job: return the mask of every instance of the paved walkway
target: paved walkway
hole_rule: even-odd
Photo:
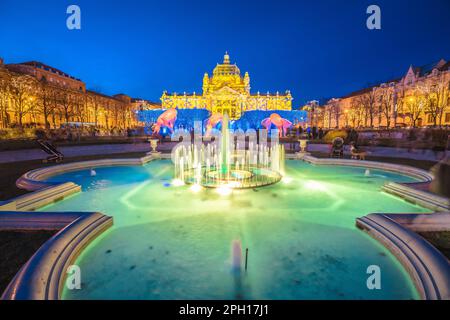
[[[67,157],[72,157],[86,155],[115,154],[116,153],[141,152],[145,152],[150,151],[150,147],[148,143],[140,143],[136,144],[113,144],[99,145],[77,146],[69,146],[57,148]],[[40,149],[23,149],[25,150],[4,151],[0,152],[0,163],[12,162],[29,160],[44,159],[49,155]]]
[[[363,150],[368,151],[368,155],[378,157],[405,158],[417,160],[422,160],[439,161],[443,159],[445,155],[445,152],[437,152],[430,150],[417,149],[413,149],[409,150],[405,148],[385,147],[362,147]],[[313,152],[323,152],[327,153],[330,152],[330,145],[322,144],[313,144],[308,146],[308,151]],[[349,147],[345,145],[345,151],[349,153]],[[450,151],[447,151],[447,155],[450,155]]]
[[[58,149],[67,157],[71,157],[87,155],[93,155],[141,152],[146,152],[150,151],[149,143],[139,143],[135,144],[110,144],[102,145],[72,146],[62,147]],[[444,157],[444,152],[436,152],[429,150],[410,150],[399,148],[375,147],[366,148],[371,156],[402,158],[406,158],[418,160],[424,160],[439,161]],[[45,159],[48,155],[40,149],[26,149],[24,150],[4,151],[0,152],[0,163],[4,163],[31,160]],[[307,146],[309,151],[324,152],[329,153],[329,145],[319,144],[312,144]],[[175,143],[166,143],[158,147],[158,151],[168,152]],[[285,148],[290,148],[288,143]],[[295,146],[298,148],[298,144]]]

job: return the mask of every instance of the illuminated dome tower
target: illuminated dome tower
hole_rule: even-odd
[[[241,118],[242,114],[247,111],[260,110],[271,110],[275,111],[280,110],[288,111],[292,109],[292,97],[289,91],[284,94],[259,94],[259,92],[255,94],[250,94],[250,77],[247,71],[243,76],[240,70],[236,64],[231,62],[230,56],[227,51],[223,58],[223,62],[216,65],[211,74],[204,73],[202,87],[202,95],[188,93],[180,94],[164,92],[161,99],[163,109],[175,108],[180,109],[205,109],[214,114],[228,115],[231,121]]]

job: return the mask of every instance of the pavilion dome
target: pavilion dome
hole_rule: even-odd
[[[213,76],[233,75],[237,75],[240,76],[240,71],[236,64],[231,64],[230,61],[230,57],[227,52],[226,52],[224,56],[223,64],[219,64],[214,68],[213,72]]]

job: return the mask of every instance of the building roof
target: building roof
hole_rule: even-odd
[[[272,97],[280,96],[280,97],[284,96],[288,96],[290,95],[290,91],[288,89],[287,91],[283,93],[277,92],[279,93],[269,93],[271,92],[263,93],[258,92],[256,93],[252,93],[248,95],[251,97],[259,97],[257,96],[263,97],[267,96]],[[191,93],[178,93],[174,92],[174,93],[167,92],[165,91],[164,93],[165,95],[171,97],[169,96],[185,97],[194,97],[202,98],[203,96],[203,94]]]
[[[38,61],[27,61],[29,62],[25,62],[16,64],[14,65],[24,65],[31,66],[35,68],[39,68],[65,77],[70,78],[74,80],[82,82],[81,81],[81,80],[70,75],[56,68],[50,66]]]
[[[449,70],[450,66],[450,62],[443,59],[439,60],[439,61],[424,65],[419,67],[411,66],[416,76],[421,77],[429,75],[434,69],[441,71],[445,71]],[[379,82],[375,84],[356,91],[350,93],[341,97],[343,99],[351,97],[360,95],[371,91],[373,88],[378,87],[383,83],[393,83],[391,82],[397,83],[403,79],[403,77],[399,77],[401,78],[397,78],[382,82]]]
[[[344,96],[340,97],[340,99],[343,99],[352,97],[361,95],[369,92],[373,90],[373,88],[378,87],[381,83],[379,84],[370,86],[356,91],[352,92],[351,93]]]
[[[91,90],[86,90],[87,93],[99,96],[103,98],[110,99],[118,101],[123,101],[119,99],[114,96],[110,96],[105,94],[102,94],[102,93]]]
[[[237,66],[236,64],[230,64],[230,58],[227,52],[226,52],[224,56],[224,59],[222,64],[217,64],[213,71],[213,76],[220,75],[239,75],[240,77],[240,70]]]
[[[425,76],[429,74],[434,70],[432,69],[437,69],[440,71],[444,71],[448,70],[448,66],[448,62],[443,59],[440,59],[439,61],[424,65],[424,66],[417,67],[413,67],[416,74],[417,75],[421,77]],[[444,69],[445,64],[446,66],[447,64],[447,68]]]
[[[161,105],[161,102],[156,102],[140,98],[131,98],[131,101],[132,103],[143,102],[154,105]]]
[[[441,71],[446,71],[444,70],[450,71],[450,61],[449,61],[441,67]]]

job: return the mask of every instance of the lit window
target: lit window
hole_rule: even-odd
[[[445,116],[445,122],[448,123],[450,122],[450,112],[448,113],[446,113]]]

